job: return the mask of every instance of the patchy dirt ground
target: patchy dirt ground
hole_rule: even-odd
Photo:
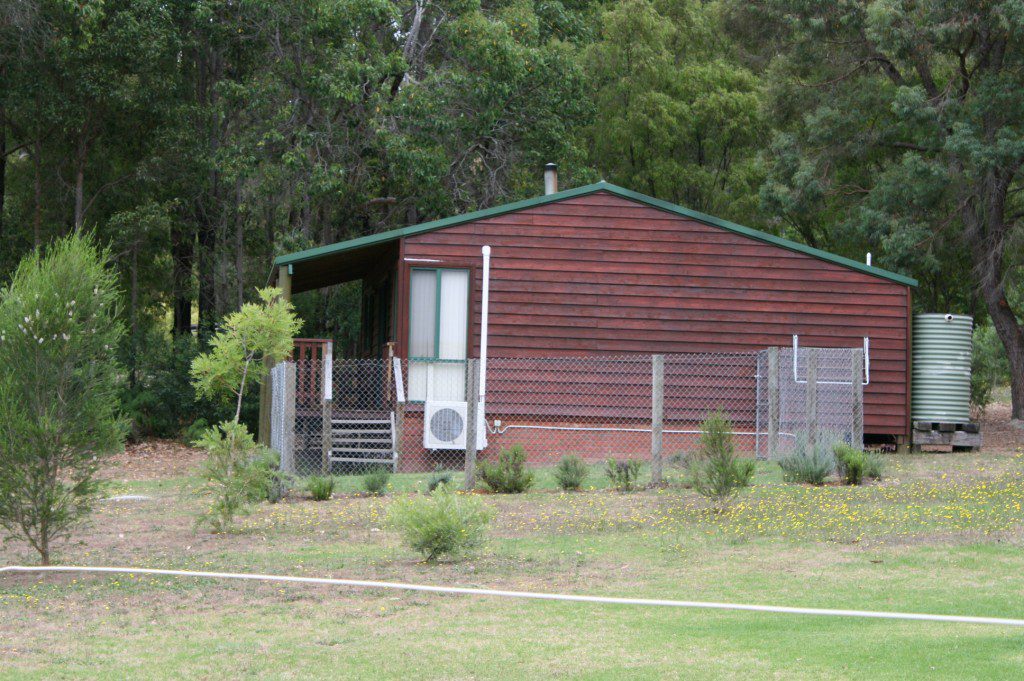
[[[58,549],[60,562],[343,577],[518,589],[713,600],[1011,616],[1024,586],[1024,432],[1008,423],[1008,407],[995,405],[986,416],[986,451],[886,456],[886,479],[863,487],[783,485],[776,465],[760,464],[754,485],[720,513],[690,490],[673,487],[624,494],[602,489],[567,494],[548,489],[517,495],[485,495],[481,499],[496,511],[487,546],[472,557],[425,565],[384,521],[399,490],[378,498],[346,493],[317,503],[299,490],[277,505],[261,504],[231,533],[216,535],[192,527],[199,504],[192,475],[204,454],[169,440],[138,443],[105,463],[102,476],[112,481],[112,494],[132,497],[100,501],[89,523]],[[589,678],[850,678],[908,678],[928,658],[935,678],[959,679],[968,668],[975,678],[1011,678],[1021,663],[1019,637],[987,631],[887,627],[882,642],[881,625],[757,620],[726,614],[703,617],[620,609],[582,609],[384,592],[138,576],[20,575],[0,578],[0,667],[26,678],[233,678],[239,676],[297,678],[371,678],[540,678],[582,676]],[[31,563],[37,559],[24,545],[0,545],[0,564]],[[844,640],[842,657],[836,658],[835,640]],[[713,669],[689,669],[695,664],[719,665]]]
[[[1024,423],[1012,421],[1010,417],[1011,407],[1009,403],[994,403],[987,408],[981,420],[981,431],[983,438],[983,451],[1010,451],[1024,446]]]
[[[128,445],[124,451],[106,460],[100,472],[100,477],[114,481],[133,481],[186,476],[196,469],[204,456],[201,451],[172,440],[154,439]]]

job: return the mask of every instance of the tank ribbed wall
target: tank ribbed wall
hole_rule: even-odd
[[[913,319],[912,382],[912,419],[916,421],[948,422],[961,423],[970,421],[970,394],[973,320],[971,316],[930,313],[917,315]]]

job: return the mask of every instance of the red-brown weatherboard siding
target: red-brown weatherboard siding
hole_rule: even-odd
[[[870,337],[871,383],[865,390],[865,433],[906,435],[908,424],[910,287],[705,224],[605,192],[598,192],[404,238],[402,243],[397,312],[399,352],[404,356],[407,329],[408,269],[414,266],[471,267],[473,274],[471,356],[477,356],[479,343],[480,246],[492,246],[489,357],[524,357],[756,351],[772,345],[789,346],[795,333],[805,347],[860,347],[864,336]],[[441,260],[435,265],[411,262],[407,259]]]

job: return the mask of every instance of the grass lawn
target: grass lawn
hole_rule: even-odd
[[[625,494],[606,490],[595,470],[592,490],[568,495],[553,490],[546,471],[539,476],[540,489],[520,496],[484,496],[497,512],[488,546],[470,559],[433,565],[422,564],[383,522],[391,498],[421,487],[427,475],[394,477],[392,497],[370,498],[351,494],[359,480],[345,479],[340,496],[317,504],[298,494],[284,503],[261,506],[230,535],[192,531],[195,479],[186,475],[114,477],[113,493],[147,495],[150,500],[102,502],[91,522],[59,553],[60,562],[300,574],[595,594],[1014,617],[1024,617],[1024,457],[1016,450],[978,454],[887,456],[887,480],[860,488],[783,485],[775,465],[760,464],[755,484],[726,513],[716,513],[692,491],[676,487]],[[520,601],[305,586],[215,582],[195,579],[18,575],[0,577],[0,674],[5,678],[331,677],[660,679],[665,678],[1018,678],[1024,665],[1024,631],[997,627]],[[24,546],[12,542],[0,550],[0,564],[33,562]]]

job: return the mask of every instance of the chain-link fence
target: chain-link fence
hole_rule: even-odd
[[[609,459],[639,459],[661,469],[696,448],[704,418],[719,410],[732,421],[736,446],[742,454],[767,458],[790,452],[800,438],[827,430],[853,442],[861,437],[862,419],[856,416],[861,393],[860,374],[851,381],[859,350],[808,349],[794,350],[774,348],[758,353],[511,358],[459,361],[360,359],[305,359],[282,363],[272,370],[271,445],[280,451],[284,469],[300,475],[362,473],[381,466],[400,473],[463,469],[474,410],[476,414],[476,460],[495,460],[501,450],[522,445],[531,466],[550,466],[571,454],[593,463]]]
[[[861,349],[837,348],[770,348],[758,353],[757,363],[758,383],[756,452],[759,458],[777,459],[794,451],[797,447],[813,445],[815,441],[842,441],[860,446],[863,441],[863,388],[865,377],[864,354]]]

